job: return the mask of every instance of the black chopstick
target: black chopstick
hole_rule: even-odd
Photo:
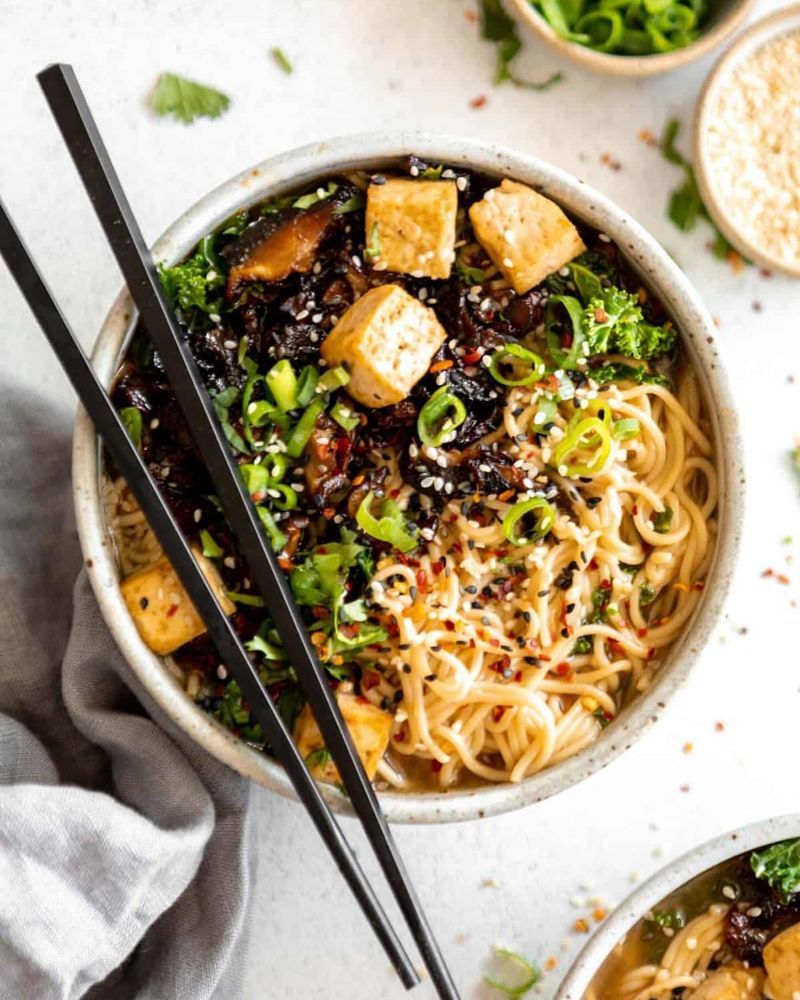
[[[420,979],[376,898],[351,849],[310,774],[271,698],[266,693],[255,669],[208,581],[200,570],[189,545],[139,453],[129,437],[113,405],[29,255],[4,206],[0,200],[0,253],[118,468],[125,479],[188,594],[203,619],[221,657],[240,686],[269,743],[284,766],[295,789],[406,988],[416,986]]]
[[[265,538],[258,515],[240,477],[193,358],[162,293],[155,267],[72,69],[63,65],[52,65],[37,77],[125,278],[144,325],[160,355],[177,400],[189,424],[256,585],[267,605],[355,810],[415,940],[442,1000],[458,1000],[458,993],[407,874],[375,795],[333,696],[320,671],[315,652],[295,606],[287,580]]]

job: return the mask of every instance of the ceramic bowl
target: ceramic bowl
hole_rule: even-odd
[[[596,974],[612,950],[644,915],[655,908],[668,896],[696,877],[712,868],[741,854],[783,840],[800,836],[800,813],[757,822],[742,829],[725,834],[693,849],[662,869],[631,894],[600,927],[578,955],[556,994],[555,1000],[581,1000]]]
[[[682,684],[711,632],[733,573],[743,518],[743,462],[735,409],[722,363],[713,322],[685,276],[651,236],[618,207],[574,177],[533,157],[474,140],[425,134],[371,134],[326,140],[274,157],[224,183],[183,214],[153,246],[156,259],[174,263],[190,251],[201,237],[240,209],[299,186],[310,186],[327,174],[360,168],[379,170],[412,153],[430,161],[470,167],[498,177],[511,177],[538,188],[575,216],[608,235],[620,246],[643,280],[660,297],[683,333],[686,350],[699,376],[708,407],[721,478],[718,543],[701,603],[658,673],[652,687],[631,704],[582,752],[519,783],[442,793],[406,794],[383,792],[380,796],[385,815],[394,822],[425,823],[472,819],[515,809],[567,789],[610,762],[656,720],[675,689]],[[73,456],[73,477],[78,526],[89,576],[106,622],[139,680],[169,717],[221,761],[256,782],[286,796],[294,795],[284,769],[273,759],[248,747],[218,724],[190,700],[159,659],[143,644],[121,597],[118,571],[101,501],[100,447],[91,423],[81,409],[76,420]],[[126,290],[121,293],[106,318],[94,348],[93,360],[100,379],[109,386],[131,335],[135,313]],[[349,813],[349,801],[330,785],[323,789],[333,808]]]
[[[714,159],[709,149],[707,138],[720,93],[729,84],[732,74],[744,59],[770,40],[790,32],[800,32],[800,4],[794,4],[759,20],[740,36],[714,66],[705,84],[698,103],[694,123],[695,173],[702,198],[715,223],[732,245],[745,257],[766,268],[779,270],[794,277],[800,278],[800,264],[792,264],[761,248],[731,217],[724,198],[718,190]]]
[[[686,47],[665,53],[642,56],[632,56],[603,53],[561,38],[529,0],[507,0],[507,9],[520,22],[528,27],[549,47],[567,59],[597,72],[617,76],[642,78],[668,72],[702,57],[721,44],[743,23],[755,0],[712,0],[710,17],[698,39]]]

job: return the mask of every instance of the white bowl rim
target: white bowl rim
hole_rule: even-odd
[[[313,143],[268,159],[223,183],[185,212],[154,244],[154,258],[171,262],[188,253],[200,237],[241,208],[324,175],[359,166],[386,164],[413,153],[429,161],[468,165],[474,169],[531,183],[614,240],[675,319],[707,400],[717,453],[720,479],[719,529],[716,551],[703,597],[682,637],[678,639],[652,685],[582,752],[521,782],[441,793],[379,793],[382,807],[389,821],[407,823],[448,822],[480,818],[520,808],[572,786],[612,761],[658,718],[672,693],[681,686],[717,620],[734,571],[742,527],[745,472],[735,406],[719,354],[714,324],[700,299],[676,264],[647,232],[601,194],[561,170],[528,155],[480,141],[429,133],[403,132],[350,135]],[[295,797],[286,773],[275,760],[242,744],[187,698],[161,661],[144,645],[120,596],[117,567],[103,515],[98,474],[99,447],[93,427],[82,408],[78,408],[73,445],[73,487],[78,529],[88,575],[106,622],[139,681],[168,716],[220,760],[252,780],[287,797]],[[109,385],[132,324],[133,308],[124,288],[103,323],[91,358],[101,380]],[[332,809],[351,815],[350,801],[331,785],[321,786]]]
[[[701,58],[723,42],[743,23],[756,0],[736,0],[730,11],[724,14],[708,31],[702,32],[696,41],[687,46],[667,52],[638,56],[603,52],[567,40],[558,35],[541,13],[529,0],[508,0],[517,19],[528,26],[550,48],[575,62],[598,72],[611,75],[642,78],[668,72]]]
[[[689,850],[661,869],[630,894],[601,926],[579,953],[559,988],[554,1000],[581,1000],[592,979],[614,947],[643,916],[670,894],[706,871],[741,854],[782,840],[800,836],[800,814],[795,813],[758,821],[744,827],[728,832]]]
[[[795,3],[764,16],[748,27],[720,57],[710,71],[697,102],[693,127],[696,177],[701,196],[715,223],[725,237],[744,257],[749,258],[763,268],[776,270],[795,278],[800,278],[800,261],[793,263],[784,260],[764,249],[733,223],[725,208],[724,199],[718,192],[714,159],[707,147],[708,125],[713,116],[718,92],[727,85],[736,67],[751,54],[773,39],[783,35],[800,32],[800,3]]]

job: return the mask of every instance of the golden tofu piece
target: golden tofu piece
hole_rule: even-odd
[[[455,180],[417,180],[391,178],[381,185],[372,184],[368,187],[365,223],[366,246],[378,251],[370,256],[373,268],[408,274],[418,277],[448,278],[454,258],[458,196]]]
[[[322,343],[321,355],[330,366],[345,364],[351,372],[347,390],[352,397],[366,406],[377,408],[399,403],[426,373],[434,355],[446,338],[446,334],[433,311],[398,285],[388,284],[371,289],[348,308]]]
[[[206,627],[191,601],[167,558],[163,555],[158,561],[124,579],[120,585],[121,592],[142,639],[154,653],[165,656],[206,631]],[[226,614],[231,615],[236,607],[225,594],[221,578],[215,566],[193,547],[194,554],[203,573],[215,592]]]
[[[337,692],[336,699],[368,777],[373,780],[378,765],[388,746],[393,719],[392,715],[377,708],[361,696],[349,693]],[[324,741],[309,706],[305,705],[298,718],[295,726],[294,739],[301,756],[307,761],[311,773],[315,779],[336,783],[340,781],[338,769],[326,752]]]
[[[760,1000],[765,980],[764,971],[758,968],[747,968],[739,962],[719,968],[711,973],[692,995],[692,1000]]]
[[[770,940],[763,950],[763,959],[767,974],[767,983],[769,994],[776,1000],[795,1000],[800,994],[800,923],[796,923]]]
[[[504,178],[499,187],[488,190],[483,199],[470,207],[469,214],[476,237],[494,263],[519,294],[525,293],[586,249],[576,229],[558,205],[525,185]]]

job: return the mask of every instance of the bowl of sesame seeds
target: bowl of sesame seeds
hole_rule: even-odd
[[[796,98],[800,88],[800,5],[792,5],[757,22],[737,40],[713,68],[700,99],[695,120],[696,174],[702,197],[717,226],[741,254],[763,266],[800,278],[800,104]]]
[[[676,637],[648,686],[639,689],[611,722],[592,713],[592,740],[537,773],[504,783],[467,785],[444,791],[398,791],[377,786],[386,818],[394,822],[427,823],[474,819],[519,808],[558,793],[589,777],[624,751],[658,719],[674,692],[686,681],[719,616],[735,565],[744,514],[744,473],[735,402],[729,389],[712,319],[684,275],[653,238],[620,208],[574,177],[534,157],[475,140],[421,133],[378,134],[329,139],[273,158],[232,178],[186,211],[153,247],[154,257],[168,267],[182,260],[205,234],[267,198],[280,198],[300,185],[319,186],[326,176],[359,170],[378,177],[402,160],[422,157],[427,163],[452,165],[453,172],[479,171],[494,183],[526,185],[539,196],[550,199],[586,230],[595,230],[600,245],[617,248],[636,282],[661,304],[680,335],[680,351],[696,377],[685,397],[685,405],[697,409],[700,399],[707,414],[706,432],[713,448],[720,489],[714,492],[714,546],[709,548],[704,580],[693,587],[676,582],[676,601],[685,603],[685,614],[675,621]],[[139,681],[168,717],[218,759],[256,783],[288,797],[294,795],[281,764],[221,724],[194,701],[175,665],[146,645],[133,620],[120,587],[121,570],[108,516],[107,478],[94,427],[82,411],[77,418],[73,452],[73,482],[78,526],[87,571],[105,620]],[[123,290],[101,329],[93,354],[94,369],[106,384],[112,384],[136,333],[137,319],[127,292]],[[352,811],[348,799],[331,783],[320,787],[333,808],[344,813]],[[598,324],[609,318],[597,310],[591,316]],[[127,523],[136,516],[134,511],[122,511]],[[556,687],[570,682],[556,673]],[[708,467],[699,458],[693,468]]]

